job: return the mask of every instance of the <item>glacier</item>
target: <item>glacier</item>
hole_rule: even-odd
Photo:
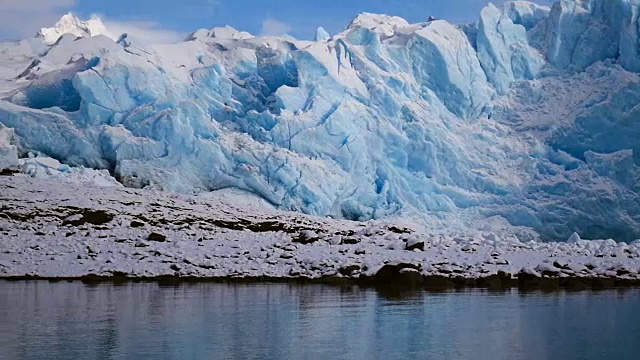
[[[464,228],[472,222],[491,217],[505,218],[512,226],[532,228],[545,240],[564,240],[576,232],[583,238],[613,238],[622,242],[640,238],[640,75],[640,0],[562,0],[549,7],[523,1],[509,1],[501,8],[489,4],[474,24],[456,25],[436,18],[414,25],[399,17],[365,13],[355,18],[343,32],[332,36],[320,27],[313,41],[257,36],[228,27],[197,30],[178,44],[143,46],[125,34],[113,36],[95,19],[88,23],[69,17],[51,31],[43,29],[36,38],[0,45],[0,123],[7,140],[0,141],[0,153],[47,156],[69,166],[107,170],[126,186],[185,193],[196,193],[232,188],[256,194],[278,208],[354,220],[407,216],[434,227]]]

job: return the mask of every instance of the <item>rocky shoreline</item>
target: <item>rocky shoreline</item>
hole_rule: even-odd
[[[296,213],[277,211],[253,199],[242,199],[237,196],[190,196],[115,187],[98,187],[17,176],[0,176],[0,279],[101,282],[151,281],[168,284],[209,281],[218,282],[283,282],[357,285],[385,289],[426,289],[433,290],[461,288],[571,290],[640,287],[640,242],[618,243],[612,240],[580,240],[577,234],[564,243],[524,242],[508,232],[474,231],[446,234],[416,229],[403,223],[372,221],[364,223],[314,217]]]
[[[0,281],[14,282],[24,281],[72,282],[79,281],[86,284],[112,284],[117,285],[129,283],[155,283],[166,286],[170,285],[174,286],[198,283],[255,284],[284,283],[306,285],[356,286],[384,290],[410,290],[443,291],[450,290],[483,289],[497,291],[511,289],[517,289],[525,291],[533,291],[537,290],[546,291],[580,291],[589,290],[594,291],[629,288],[640,288],[640,279],[630,279],[614,277],[571,277],[567,278],[553,277],[537,277],[524,273],[517,277],[504,273],[478,278],[453,277],[434,275],[424,276],[406,275],[393,269],[385,269],[382,274],[388,271],[387,275],[373,276],[361,276],[357,278],[352,278],[331,276],[322,278],[286,277],[196,277],[173,275],[164,275],[152,277],[131,277],[125,274],[115,274],[110,276],[90,274],[77,277],[44,277],[24,275],[20,276],[0,277]]]

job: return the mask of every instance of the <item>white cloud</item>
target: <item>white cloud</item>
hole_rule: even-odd
[[[263,21],[261,31],[261,35],[269,36],[284,35],[290,32],[292,28],[289,24],[273,19],[267,19]]]
[[[51,26],[66,12],[67,12],[76,4],[76,0],[0,0],[0,39],[9,40],[16,40],[35,35],[41,27]]]
[[[102,20],[109,32],[116,36],[126,33],[133,39],[147,45],[173,43],[181,41],[186,36],[183,33],[161,28],[157,22],[151,21],[135,21],[112,20],[103,18]]]

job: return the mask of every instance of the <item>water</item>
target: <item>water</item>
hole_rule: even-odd
[[[438,293],[409,293],[402,297],[389,297],[374,291],[355,287],[301,286],[283,284],[263,285],[188,284],[166,288],[157,284],[87,285],[81,283],[0,282],[0,359],[564,359],[640,359],[640,290],[568,293],[520,293],[514,290],[500,293],[473,291]]]

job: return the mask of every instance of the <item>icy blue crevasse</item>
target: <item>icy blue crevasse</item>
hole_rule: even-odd
[[[101,37],[59,42],[38,58],[43,64],[33,72],[34,80],[0,102],[0,123],[15,129],[23,148],[40,151],[70,164],[108,169],[131,183],[173,191],[192,192],[235,187],[255,193],[281,208],[354,219],[380,218],[406,211],[434,218],[450,218],[447,227],[465,227],[463,219],[500,214],[513,224],[533,227],[546,238],[565,239],[576,230],[585,238],[615,235],[625,241],[640,236],[638,184],[637,103],[640,93],[637,69],[638,4],[627,1],[563,1],[550,9],[525,2],[508,2],[503,10],[490,5],[483,10],[476,25],[461,28],[440,19],[412,25],[400,18],[363,13],[342,33],[330,38],[320,31],[317,41],[299,41],[288,38],[257,38],[228,27],[196,31],[180,44],[149,47],[138,46],[124,37],[116,44]],[[47,94],[75,94],[72,100],[45,102],[35,88]],[[76,66],[78,59],[96,59],[88,66]]]

